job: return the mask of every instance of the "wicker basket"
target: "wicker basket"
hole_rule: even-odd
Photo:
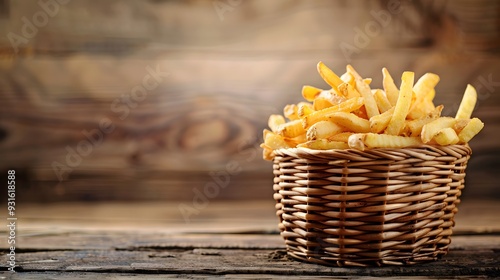
[[[322,151],[299,148],[276,150],[274,161],[274,186],[277,215],[280,219],[279,227],[289,255],[297,259],[332,266],[360,266],[407,265],[436,260],[447,253],[451,239],[454,218],[464,184],[465,170],[472,151],[468,145],[457,145],[441,147],[424,145],[420,147],[400,149],[376,149],[364,151],[350,150],[334,150]]]

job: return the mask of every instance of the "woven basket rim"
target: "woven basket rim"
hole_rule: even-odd
[[[468,144],[460,144],[443,146],[437,145],[426,145],[401,148],[378,148],[366,149],[363,151],[356,149],[348,148],[350,149],[339,149],[319,150],[302,147],[292,148],[283,148],[274,150],[274,155],[300,157],[314,157],[323,158],[343,156],[350,157],[354,157],[387,158],[387,157],[392,158],[398,155],[404,154],[423,159],[431,159],[430,154],[441,155],[447,154],[459,158],[472,154],[472,150]],[[427,153],[419,154],[423,151],[427,151]]]
[[[425,144],[417,146],[406,147],[402,148],[368,148],[363,151],[356,149],[351,148],[345,149],[333,149],[323,150],[313,149],[305,147],[285,148],[276,149],[275,151],[306,151],[325,152],[354,151],[358,152],[379,151],[381,150],[386,151],[396,150],[397,151],[411,149],[409,150],[416,149],[443,149],[457,147],[466,147],[471,148],[467,142],[466,144],[459,144],[443,146],[439,145],[435,145]]]

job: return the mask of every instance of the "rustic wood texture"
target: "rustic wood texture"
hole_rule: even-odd
[[[258,144],[269,113],[279,113],[285,104],[299,101],[301,88],[305,83],[321,87],[326,86],[314,69],[320,59],[340,73],[349,62],[363,75],[373,77],[373,86],[381,86],[381,68],[385,66],[397,77],[404,70],[414,70],[418,76],[428,71],[441,75],[436,103],[444,103],[448,115],[454,114],[467,83],[475,85],[480,96],[475,113],[487,124],[484,130],[471,144],[474,154],[469,167],[468,178],[471,188],[466,188],[465,195],[487,197],[500,195],[495,189],[495,172],[500,166],[498,159],[500,147],[495,137],[500,133],[498,83],[500,66],[498,32],[499,2],[483,0],[474,5],[466,1],[402,1],[401,12],[392,14],[389,21],[362,44],[356,44],[359,32],[366,32],[368,25],[378,23],[373,13],[387,11],[390,1],[267,1],[263,0],[243,1],[221,14],[214,6],[215,1],[155,1],[113,0],[91,5],[86,1],[74,0],[59,5],[57,13],[38,27],[34,35],[23,36],[26,20],[33,22],[33,16],[43,10],[37,2],[27,3],[11,0],[2,0],[0,6],[0,39],[0,171],[15,167],[23,175],[24,201],[190,199],[193,185],[203,186],[210,179],[209,172],[224,170],[227,163],[236,159],[243,171],[231,179],[231,187],[221,193],[220,199],[267,198],[271,167],[260,159]],[[94,138],[103,119],[115,127],[78,160],[71,156],[90,133]],[[150,69],[163,72],[156,85],[137,101],[131,100],[133,88],[142,84]],[[7,35],[11,32],[26,38],[16,51]],[[348,56],[339,46],[343,43],[357,46],[359,50]],[[59,176],[52,166],[55,161],[68,168]],[[139,182],[144,192],[134,194],[130,189]],[[239,1],[218,1],[228,5]],[[250,184],[247,178],[259,179]]]
[[[15,279],[62,279],[66,280],[79,279],[100,279],[113,280],[118,279],[123,280],[141,278],[152,279],[233,279],[304,279],[304,275],[282,275],[260,274],[231,274],[230,276],[224,275],[213,275],[185,274],[148,274],[146,278],[144,274],[130,273],[124,273],[120,275],[108,273],[92,273],[82,272],[78,273],[70,272],[46,272],[40,273],[34,272],[30,272],[19,275],[6,275]],[[361,276],[336,276],[335,279],[368,279],[372,280],[378,278],[374,276]],[[418,280],[421,279],[442,279],[447,277],[436,277],[414,276],[406,276],[400,279]],[[466,275],[462,276],[456,276],[452,279],[485,279],[485,276],[479,276]],[[307,275],[307,279],[331,279],[331,276],[327,276]]]
[[[414,276],[486,276],[490,277],[499,276],[500,272],[497,259],[500,240],[483,236],[482,240],[491,244],[491,248],[483,249],[465,247],[459,250],[452,247],[449,255],[443,259],[436,262],[416,266],[372,268],[335,268],[291,261],[286,255],[285,250],[253,249],[248,250],[232,249],[147,248],[141,251],[108,250],[104,251],[90,250],[64,251],[19,253],[18,257],[24,260],[18,269],[21,272],[51,271],[78,272],[100,272],[115,273],[140,272],[146,274],[191,274],[214,275],[251,274],[289,275],[303,275],[343,276],[347,275],[389,277]]]
[[[412,266],[397,266],[366,268],[338,268],[300,262],[291,259],[286,256],[284,243],[278,233],[277,222],[272,205],[261,201],[245,203],[214,202],[207,210],[207,216],[191,225],[180,222],[173,211],[165,211],[163,204],[115,204],[111,203],[95,207],[91,204],[57,205],[51,206],[26,204],[18,219],[19,223],[16,257],[19,266],[15,275],[4,272],[0,275],[9,279],[36,279],[40,277],[55,279],[127,279],[132,276],[155,279],[157,274],[165,277],[214,278],[223,277],[230,278],[253,279],[257,278],[272,279],[286,275],[293,279],[325,276],[346,279],[370,279],[374,277],[416,279],[457,278],[471,279],[489,277],[500,277],[500,221],[498,216],[499,204],[494,201],[479,201],[463,201],[463,210],[457,215],[457,225],[448,254],[438,261]],[[252,222],[245,222],[250,211],[259,217]],[[2,254],[6,253],[7,244],[1,243]],[[83,215],[81,209],[93,209]],[[117,217],[129,217],[126,223]],[[144,219],[144,213],[150,213],[149,219]],[[248,228],[234,226],[246,224]],[[0,268],[7,269],[3,262]],[[237,215],[242,218],[235,222]]]

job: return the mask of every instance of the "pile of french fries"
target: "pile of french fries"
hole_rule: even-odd
[[[322,150],[337,149],[355,149],[362,150],[376,148],[401,148],[419,146],[425,144],[442,146],[468,143],[485,125],[480,119],[471,117],[478,96],[473,86],[468,85],[455,117],[441,117],[443,105],[435,106],[433,102],[435,94],[435,87],[439,81],[439,75],[426,73],[414,83],[414,72],[403,72],[399,89],[387,69],[383,67],[383,89],[370,89],[371,79],[361,77],[351,65],[347,65],[345,73],[340,77],[320,61],[316,67],[320,75],[331,89],[325,90],[306,85],[302,90],[302,96],[306,101],[285,106],[283,115],[270,115],[268,123],[270,130],[265,129],[263,133],[264,143],[261,144],[264,159],[273,160],[275,149],[290,148],[305,148]]]

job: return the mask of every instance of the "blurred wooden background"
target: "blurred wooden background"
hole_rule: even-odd
[[[299,101],[302,84],[326,87],[314,68],[320,59],[340,74],[350,62],[364,77],[373,77],[373,87],[381,87],[381,68],[386,66],[398,79],[403,70],[412,70],[419,76],[428,71],[440,74],[436,103],[445,105],[447,114],[454,114],[467,83],[475,85],[480,97],[474,114],[486,123],[485,129],[471,144],[474,154],[468,168],[466,196],[500,197],[496,174],[500,168],[500,145],[497,138],[500,133],[500,2],[495,0],[419,1],[374,0],[370,1],[228,0],[211,1],[193,0],[111,0],[107,1],[63,0],[22,1],[0,0],[0,158],[0,170],[15,169],[18,175],[17,192],[19,200],[43,202],[85,200],[189,200],[209,182],[216,182],[214,176],[229,184],[212,199],[272,199],[272,179],[271,164],[262,160],[258,145],[269,114],[280,112],[285,104]],[[230,174],[232,167],[239,171]]]

